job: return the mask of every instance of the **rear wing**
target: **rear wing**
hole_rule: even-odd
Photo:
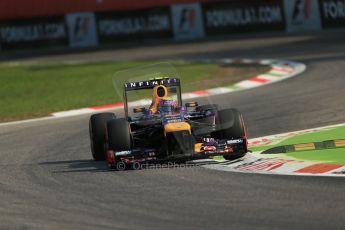
[[[175,86],[179,88],[180,89],[181,87],[179,78],[156,78],[149,80],[145,81],[133,82],[129,82],[124,84],[124,89],[123,93],[124,101],[124,105],[125,115],[127,119],[128,117],[128,109],[127,92],[135,90],[148,89],[152,89],[156,86],[158,85],[162,85],[166,87],[171,87]],[[181,90],[179,90],[177,96],[178,96],[179,106],[181,106],[182,101],[181,94]]]
[[[124,91],[138,90],[141,89],[152,89],[156,86],[159,85],[163,85],[167,87],[174,86],[180,86],[180,79],[176,78],[165,78],[161,79],[155,79],[146,81],[134,82],[129,82],[124,84]]]

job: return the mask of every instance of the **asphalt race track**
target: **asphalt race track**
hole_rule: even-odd
[[[88,135],[88,116],[75,117],[0,127],[0,229],[180,229],[344,229],[345,221],[345,182],[343,178],[307,177],[260,175],[214,171],[200,167],[189,168],[157,169],[117,172],[109,172],[103,163],[96,163],[91,160]],[[294,60],[306,63],[309,70],[302,75],[276,84],[241,92],[214,97],[211,101],[217,101],[224,107],[238,107],[243,113],[247,124],[250,137],[254,137],[345,122],[345,51],[344,32],[328,32],[320,34],[250,38],[234,38],[227,40],[146,47],[127,50],[103,51],[90,54],[47,57],[51,60],[62,58],[69,60],[84,58],[104,59],[159,58],[182,58],[186,59],[201,58],[269,58]]]

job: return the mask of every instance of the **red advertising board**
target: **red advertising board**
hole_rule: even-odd
[[[128,0],[124,1],[120,0],[0,0],[0,19],[12,19],[23,18],[38,17],[56,15],[62,15],[67,13],[82,12],[95,12],[125,10],[132,10],[148,8],[160,6],[168,6],[172,4],[216,1],[218,0]]]

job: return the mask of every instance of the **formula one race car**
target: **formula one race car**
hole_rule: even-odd
[[[217,104],[199,105],[195,102],[188,102],[183,107],[181,97],[181,87],[179,78],[162,78],[145,81],[125,83],[123,89],[125,118],[118,118],[112,113],[103,113],[91,115],[89,126],[92,153],[94,160],[105,160],[110,168],[118,168],[119,163],[123,166],[129,167],[134,164],[178,162],[184,162],[197,159],[205,159],[220,155],[229,160],[244,156],[247,151],[247,139],[244,122],[241,113],[235,109],[229,109],[219,110]],[[147,103],[147,107],[135,107],[130,109],[128,99],[131,92],[146,96],[145,92],[149,91],[153,98]]]

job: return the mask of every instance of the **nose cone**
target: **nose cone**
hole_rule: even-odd
[[[191,135],[191,128],[190,124],[189,124],[185,122],[177,122],[175,123],[169,123],[164,126],[165,136],[168,133],[176,132],[181,131],[188,131]]]

